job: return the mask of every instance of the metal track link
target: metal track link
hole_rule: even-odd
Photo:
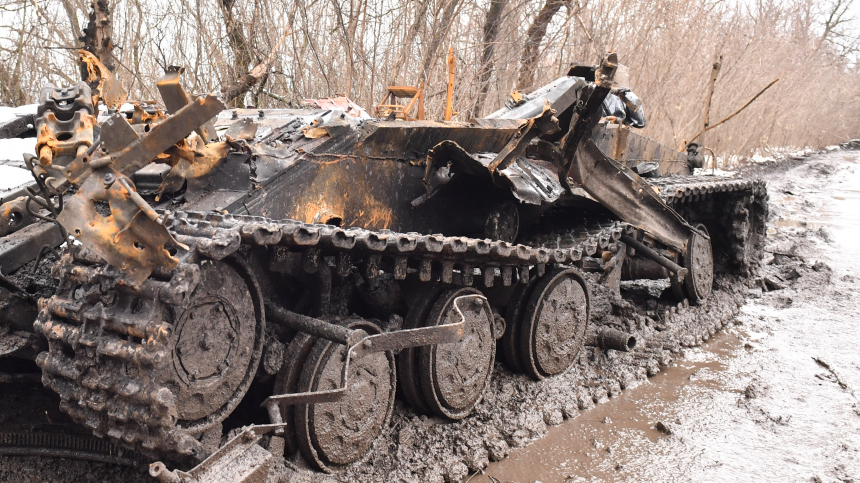
[[[501,268],[504,286],[513,283],[508,273],[513,270],[522,270],[535,265],[539,274],[544,273],[547,264],[569,264],[574,263],[619,239],[623,233],[632,233],[632,227],[623,223],[611,223],[604,227],[576,232],[567,246],[545,247],[463,237],[450,237],[437,234],[399,233],[386,230],[374,231],[357,228],[343,229],[328,225],[307,224],[291,220],[276,221],[260,217],[206,214],[189,212],[173,215],[171,228],[180,242],[190,245],[196,243],[197,251],[207,257],[220,259],[236,251],[241,244],[279,247],[291,250],[303,251],[308,259],[306,265],[313,267],[323,255],[348,255],[353,258],[364,258],[366,263],[377,266],[383,258],[393,262],[395,279],[404,279],[410,267],[417,271],[421,281],[430,281],[435,269],[441,271],[443,283],[452,283],[453,270],[460,269],[463,285],[471,286],[473,282],[469,272],[477,268],[484,274],[490,274]],[[492,283],[489,276],[484,279]]]
[[[57,392],[61,399],[60,407],[77,422],[89,428],[99,437],[107,436],[121,445],[151,452],[158,450],[190,455],[200,445],[196,440],[176,427],[177,417],[174,396],[168,388],[160,386],[153,376],[169,358],[167,343],[171,328],[164,320],[164,312],[192,291],[196,284],[197,266],[183,263],[173,271],[168,281],[148,280],[138,286],[129,283],[121,272],[105,264],[93,265],[99,258],[84,249],[77,248],[73,253],[66,253],[52,271],[60,281],[57,293],[49,299],[42,299],[34,329],[48,340],[48,351],[40,353],[36,361],[43,372],[42,381],[45,386]]]
[[[763,180],[747,179],[728,179],[712,180],[689,177],[682,180],[669,178],[656,180],[651,182],[654,186],[660,188],[660,195],[666,203],[671,206],[675,204],[696,202],[707,196],[722,193],[733,193],[748,192],[756,196],[766,196],[766,184]]]
[[[576,250],[581,247],[580,257],[576,261],[583,256],[592,256],[608,248],[610,244],[618,241],[620,235],[614,237],[614,232],[620,225],[622,234],[633,235],[635,231],[631,225],[621,224],[613,220],[570,227],[566,226],[560,226],[550,231],[535,233],[527,237],[526,242],[532,246],[539,246],[549,250]]]

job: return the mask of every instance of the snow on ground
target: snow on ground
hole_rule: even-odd
[[[11,120],[18,115],[33,114],[37,112],[37,104],[30,104],[14,107],[0,106],[0,124]]]
[[[28,171],[24,169],[23,153],[35,153],[36,138],[12,138],[10,139],[0,139],[0,191],[16,188],[33,179]],[[0,125],[13,119],[17,116],[36,113],[37,105],[32,104],[15,107],[0,106]]]
[[[0,191],[16,188],[29,182],[34,180],[28,171],[24,169],[12,166],[4,165],[0,165]]]
[[[10,139],[0,139],[0,192],[18,187],[33,180],[32,176],[25,168],[23,157],[23,153],[35,153],[36,138],[12,138]]]
[[[36,140],[35,136],[30,138],[20,138],[0,139],[0,162],[5,161],[12,162],[2,164],[8,164],[23,165],[23,153],[28,153],[35,154]]]

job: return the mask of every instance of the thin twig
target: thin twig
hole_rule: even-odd
[[[696,140],[701,134],[714,128],[724,123],[738,114],[747,107],[753,102],[768,89],[776,83],[780,79],[775,79],[739,109],[724,119],[719,122],[704,129],[700,131],[690,140],[688,144]]]
[[[835,371],[828,363],[817,357],[813,357],[813,360],[819,365],[827,370],[835,379],[838,385],[843,389],[854,395],[854,392],[850,388],[839,376]]]
[[[289,105],[290,101],[284,97],[274,93],[266,89],[262,89],[261,92],[266,95],[276,100],[286,104]]]

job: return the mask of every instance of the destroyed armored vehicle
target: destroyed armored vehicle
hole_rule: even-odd
[[[158,85],[167,111],[137,103],[132,111],[98,115],[87,85],[67,89],[45,88],[38,111],[38,155],[26,158],[38,182],[29,195],[3,203],[5,221],[34,212],[44,220],[27,219],[31,231],[52,233],[30,244],[30,259],[65,242],[60,261],[51,269],[57,287],[33,306],[34,296],[9,277],[3,287],[5,332],[25,340],[16,355],[35,358],[44,384],[60,396],[62,410],[100,437],[187,468],[211,456],[196,472],[211,470],[218,455],[240,451],[258,472],[276,451],[299,452],[314,465],[328,472],[363,458],[392,415],[396,393],[417,412],[455,419],[467,417],[487,388],[498,353],[508,367],[539,380],[568,370],[584,344],[625,351],[635,346],[635,334],[606,327],[589,327],[590,295],[595,285],[618,294],[621,280],[670,279],[674,296],[695,303],[709,297],[715,271],[744,272],[755,267],[761,249],[767,205],[763,183],[691,176],[702,160],[694,147],[682,153],[653,142],[612,119],[601,119],[604,100],[612,91],[616,58],[612,53],[599,67],[576,71],[482,119],[463,122],[381,120],[333,109],[228,109],[216,96],[194,97],[181,89],[179,72],[170,72]],[[181,474],[153,464],[152,474],[169,482]]]

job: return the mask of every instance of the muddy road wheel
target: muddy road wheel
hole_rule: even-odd
[[[690,237],[688,249],[683,258],[683,266],[688,269],[688,273],[680,284],[672,278],[672,290],[679,299],[687,298],[690,303],[698,303],[708,297],[712,290],[714,275],[714,261],[711,240],[694,232]],[[700,224],[696,228],[703,233],[708,234],[706,227]]]
[[[180,425],[191,433],[202,432],[227,417],[241,400],[252,381],[261,357],[264,335],[262,331],[260,299],[258,289],[251,283],[251,289],[241,274],[245,269],[233,259],[231,263],[206,261],[200,265],[200,282],[185,305],[177,310],[172,337],[172,357],[163,374],[163,379],[175,397]],[[252,296],[252,291],[257,292],[257,297]]]
[[[37,356],[46,386],[59,393],[62,410],[97,433],[155,458],[166,458],[182,464],[197,463],[215,449],[222,423],[242,400],[252,382],[261,358],[265,331],[262,295],[247,263],[237,256],[218,261],[206,260],[199,264],[182,264],[171,273],[144,281],[143,290],[133,290],[117,272],[102,269],[102,262],[94,253],[83,252],[65,255],[54,270],[61,281],[61,291],[43,302],[35,328],[39,333],[56,335],[49,339],[49,350]]]
[[[589,297],[585,282],[577,270],[570,268],[557,268],[544,275],[533,289],[518,326],[518,352],[522,369],[533,378],[540,379],[558,374],[564,371],[573,363],[583,344],[589,316]]]
[[[370,353],[350,363],[347,393],[337,402],[298,405],[295,409],[295,424],[296,440],[304,458],[324,471],[335,471],[344,465],[360,460],[368,454],[375,440],[390,420],[393,410],[396,386],[396,374],[393,353]],[[333,390],[340,387],[346,346],[318,338],[304,362],[296,392]],[[369,322],[360,319],[348,325],[352,328],[364,330],[370,334],[380,332],[379,328]]]
[[[481,399],[490,379],[495,359],[496,344],[495,327],[492,311],[485,299],[475,298],[460,307],[466,320],[465,336],[461,342],[422,347],[418,349],[418,377],[424,404],[434,413],[452,419],[461,419],[467,416]],[[452,288],[441,291],[422,326],[435,326],[455,323],[461,320],[454,306],[454,300],[462,295],[481,294],[478,290],[471,288]]]
[[[520,348],[520,330],[522,317],[529,303],[529,300],[535,286],[539,280],[537,277],[533,277],[528,284],[518,284],[510,298],[505,314],[506,329],[500,340],[500,347],[506,364],[513,372],[520,373],[524,373],[524,364]]]
[[[425,402],[420,383],[418,368],[419,364],[418,359],[419,351],[418,347],[401,350],[397,357],[397,363],[398,385],[406,401],[417,411],[424,413],[432,412]],[[432,287],[424,290],[410,308],[403,324],[403,329],[411,329],[423,327],[431,309],[444,288],[440,287]]]

